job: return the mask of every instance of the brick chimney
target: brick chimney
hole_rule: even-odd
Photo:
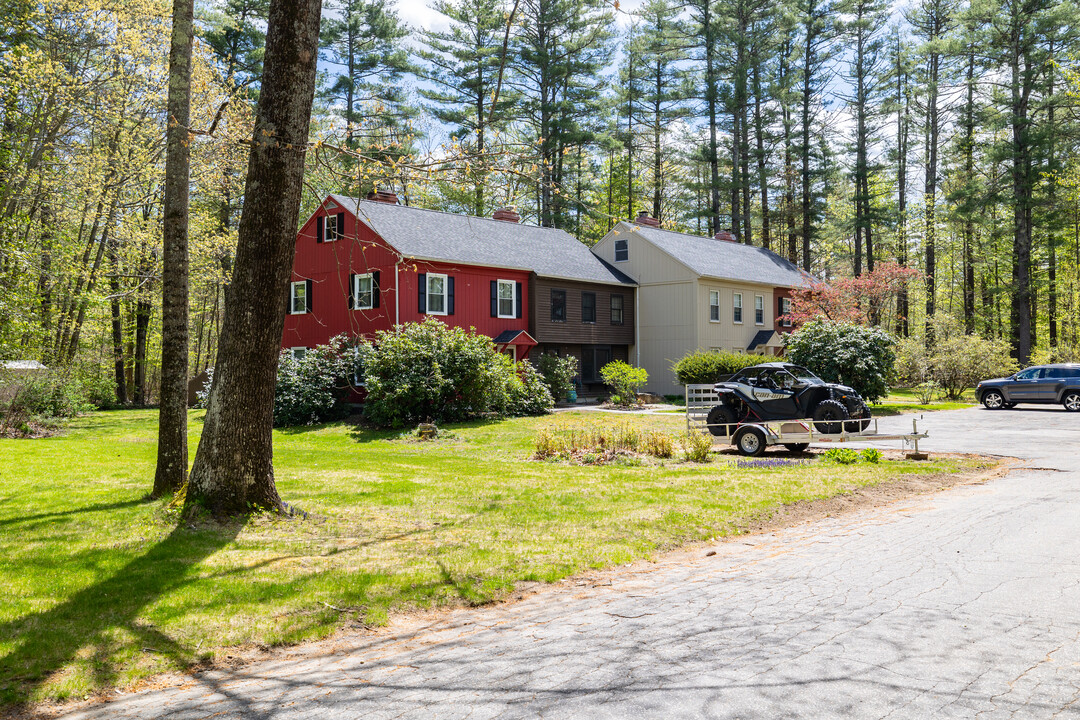
[[[725,229],[717,232],[714,237],[718,240],[723,241],[732,242],[736,242],[736,238],[731,231]]]
[[[497,210],[493,213],[493,219],[513,223],[520,223],[520,216],[513,207],[505,207]]]
[[[642,209],[639,213],[634,222],[639,225],[657,228],[660,228],[660,222],[656,219],[650,216],[648,212]]]
[[[375,188],[367,194],[366,199],[372,201],[394,205],[398,205],[398,198],[396,194],[390,191],[386,191]]]

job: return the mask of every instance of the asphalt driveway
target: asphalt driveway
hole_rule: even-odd
[[[985,485],[965,486],[894,505],[717,544],[713,557],[700,550],[608,576],[598,588],[570,581],[514,604],[454,612],[435,622],[396,622],[392,633],[349,640],[324,656],[281,660],[197,676],[184,687],[133,695],[72,715],[81,718],[808,718],[1025,718],[1080,717],[1080,416],[1055,407],[992,412],[979,408],[930,414],[919,424],[932,434],[922,448],[1022,456],[1026,466]],[[910,428],[910,415],[881,420],[881,432]]]

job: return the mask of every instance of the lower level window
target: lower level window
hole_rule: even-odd
[[[307,347],[293,347],[289,349],[294,360],[302,360],[305,356],[307,352]]]
[[[310,305],[309,290],[309,284],[307,281],[291,282],[290,305],[290,314],[301,314],[309,312]]]
[[[612,351],[610,346],[582,346],[581,377],[583,383],[601,383],[600,371],[603,367],[612,361]]]

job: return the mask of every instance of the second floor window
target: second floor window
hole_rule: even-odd
[[[742,293],[733,293],[733,322],[738,323],[742,323],[743,320],[742,315]]]
[[[616,262],[628,261],[628,239],[617,239],[614,243],[614,258]]]
[[[596,315],[596,297],[595,293],[589,292],[582,292],[581,297],[581,311],[583,323],[595,323]]]
[[[566,290],[551,290],[551,322],[565,322],[566,318]]]
[[[710,291],[709,294],[709,318],[711,322],[720,322],[720,291]]]
[[[290,314],[304,314],[311,311],[311,280],[292,282],[290,286]]]
[[[764,299],[762,295],[755,295],[755,324],[760,325],[764,325]]]
[[[613,294],[610,298],[611,320],[612,325],[623,325],[623,295]]]
[[[792,323],[790,318],[785,317],[791,313],[791,299],[785,297],[780,299],[780,313],[783,318],[780,323],[784,327],[791,327]]]

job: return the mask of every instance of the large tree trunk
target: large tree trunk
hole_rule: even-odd
[[[1030,209],[1032,191],[1028,129],[1028,98],[1021,80],[1021,59],[1018,53],[1013,56],[1011,64],[1011,114],[1013,217],[1012,298],[1010,318],[1013,355],[1021,364],[1027,364],[1031,351],[1031,283],[1030,270],[1031,236]]]
[[[189,144],[193,8],[195,0],[174,0],[170,58],[168,101],[167,150],[163,199],[163,242],[161,379],[157,462],[152,498],[179,490],[185,479],[188,465],[187,432],[188,324],[188,220],[190,155]]]
[[[755,154],[761,203],[762,223],[761,231],[762,239],[762,248],[771,249],[770,225],[770,214],[768,188],[768,175],[766,169],[766,153],[764,147],[764,134],[763,119],[761,110],[762,90],[760,79],[761,67],[761,58],[756,55],[753,67],[754,117],[756,153]]]
[[[119,275],[120,270],[118,241],[113,239],[109,247],[109,254],[111,274],[110,281],[110,302],[112,341],[115,379],[116,384],[115,393],[116,400],[119,405],[127,405],[126,371],[123,341],[123,325],[121,301],[121,287]]]
[[[186,500],[189,507],[198,502],[217,515],[247,512],[253,508],[282,509],[274,481],[272,442],[273,404],[279,350],[284,321],[301,197],[305,154],[315,82],[321,2],[317,0],[272,0],[269,16],[264,71],[246,183],[244,208],[238,230],[238,245],[231,288],[226,301],[220,347],[203,433],[192,470]]]
[[[908,79],[903,60],[901,39],[898,33],[896,50],[897,108],[897,192],[898,196],[897,239],[896,255],[898,264],[902,267],[906,266],[908,261],[907,218],[906,198],[907,188],[907,161],[909,130],[909,110]],[[897,321],[896,334],[907,338],[910,332],[909,315],[909,298],[908,285],[904,282],[899,291],[897,301]]]

